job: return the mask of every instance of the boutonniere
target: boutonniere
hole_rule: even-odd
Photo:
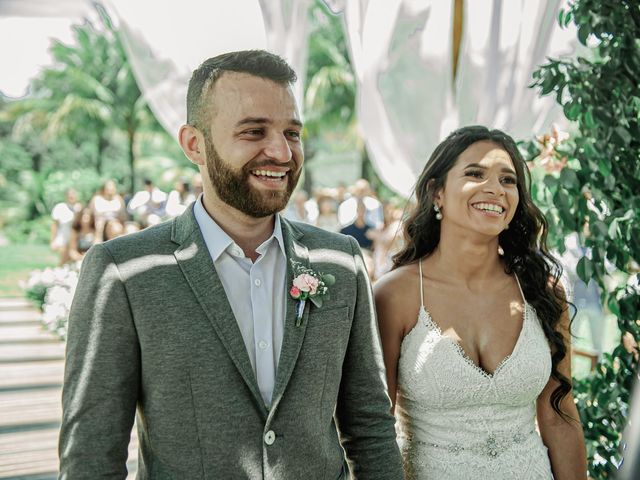
[[[323,274],[306,267],[300,263],[292,260],[291,262],[293,270],[294,276],[291,287],[289,291],[290,296],[297,301],[296,308],[296,326],[301,326],[304,310],[307,300],[311,301],[318,308],[322,307],[323,301],[323,297],[328,294],[329,287],[335,283],[335,277],[330,274]]]

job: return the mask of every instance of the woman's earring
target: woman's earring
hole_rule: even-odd
[[[506,224],[504,228],[504,230],[508,230],[509,228],[509,224]]]
[[[436,213],[436,215],[435,216],[437,220],[442,220],[443,217],[439,206],[436,204],[434,204],[433,208]]]

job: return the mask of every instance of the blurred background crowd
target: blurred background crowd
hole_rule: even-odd
[[[143,229],[180,215],[202,192],[202,180],[199,174],[195,174],[190,178],[181,178],[174,182],[173,189],[167,192],[148,179],[143,180],[143,188],[133,194],[121,192],[114,180],[108,179],[84,203],[75,188],[68,188],[59,202],[55,204],[51,212],[50,248],[59,256],[59,265],[79,261],[92,245]],[[342,233],[354,237],[362,249],[371,280],[377,279],[391,268],[392,257],[402,246],[401,220],[404,202],[394,197],[389,200],[381,201],[366,179],[359,179],[350,185],[341,184],[336,187],[320,187],[313,189],[311,195],[303,189],[296,190],[282,215],[291,220],[307,223],[329,231]]]

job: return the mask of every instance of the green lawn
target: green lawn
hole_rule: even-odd
[[[56,266],[58,262],[58,254],[51,251],[48,245],[36,244],[12,244],[4,246],[0,246],[0,297],[11,297],[22,296],[23,292],[19,285],[19,280],[26,280],[32,270]]]

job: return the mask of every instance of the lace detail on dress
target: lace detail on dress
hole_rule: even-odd
[[[476,478],[549,480],[553,479],[546,449],[535,429],[535,401],[549,379],[551,370],[551,358],[549,346],[534,309],[524,300],[523,322],[521,331],[512,353],[501,361],[492,375],[473,363],[456,340],[444,335],[423,306],[420,310],[416,325],[403,339],[398,367],[398,387],[396,409],[399,431],[399,441],[404,458],[406,478],[410,480],[436,479],[467,480]]]

